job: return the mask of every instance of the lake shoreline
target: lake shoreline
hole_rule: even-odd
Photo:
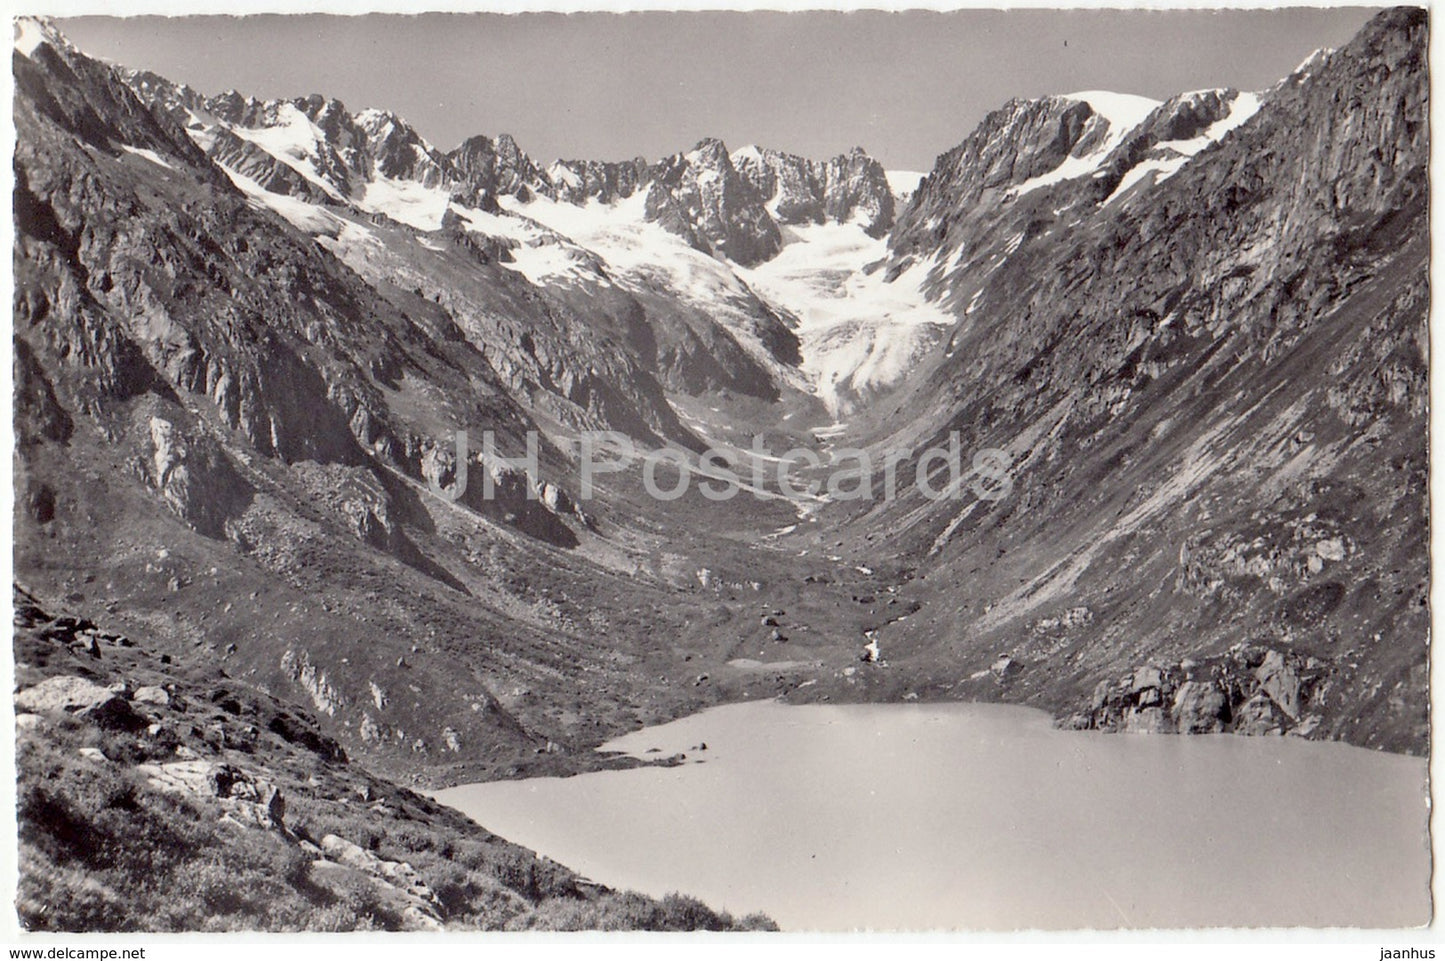
[[[1354,743],[1342,737],[1325,736],[1319,729],[1302,734],[1291,731],[1264,732],[1163,730],[1129,726],[1119,721],[1112,727],[1100,727],[1079,722],[1081,704],[1046,705],[1006,699],[1006,690],[994,690],[995,697],[958,698],[917,696],[884,698],[868,697],[868,690],[794,688],[772,697],[736,697],[687,710],[687,704],[667,713],[654,724],[604,732],[569,752],[544,753],[521,758],[499,770],[465,762],[419,774],[413,782],[428,791],[446,790],[463,784],[527,779],[541,777],[568,777],[608,770],[625,770],[641,767],[672,767],[684,762],[671,757],[645,758],[601,750],[609,742],[647,728],[665,725],[718,707],[774,701],[795,706],[814,705],[863,706],[867,705],[932,706],[968,704],[1027,708],[1049,717],[1054,726],[1062,730],[1089,731],[1137,736],[1195,737],[1206,733],[1224,733],[1238,737],[1264,737],[1281,736],[1318,743],[1342,744],[1381,754],[1420,758],[1429,754],[1391,750]]]
[[[591,774],[466,785],[434,794],[438,800],[606,885],[655,893],[670,885],[731,911],[763,910],[789,931],[812,910],[834,931],[852,909],[866,922],[870,908],[855,886],[867,880],[908,894],[878,894],[895,914],[865,925],[897,930],[930,928],[957,909],[958,927],[982,930],[1095,927],[1397,924],[1428,918],[1428,814],[1424,760],[1336,742],[1229,736],[1122,738],[1059,729],[1049,714],[1027,706],[968,703],[934,704],[795,705],[774,701],[719,706],[605,742],[634,761],[685,754],[681,764],[638,764]],[[1192,894],[1178,903],[1160,893],[1171,883]],[[1127,922],[1114,913],[1110,896],[1124,905]],[[668,872],[679,857],[689,870]]]

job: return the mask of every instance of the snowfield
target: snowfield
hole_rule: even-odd
[[[1105,137],[1095,149],[1086,155],[1067,157],[1057,168],[1024,181],[1015,188],[1012,195],[1021,196],[1039,188],[1095,173],[1128,133],[1144,121],[1153,110],[1160,106],[1162,102],[1140,96],[1104,91],[1084,91],[1063,95],[1061,99],[1084,102],[1107,121],[1108,126]]]
[[[761,295],[799,318],[804,371],[835,417],[848,413],[858,398],[897,382],[956,319],[924,296],[922,289],[933,262],[916,263],[891,283],[884,282],[884,270],[863,270],[887,256],[886,240],[869,237],[858,224],[831,224],[788,227],[784,231],[785,245],[777,257],[754,268],[735,270]]]
[[[513,260],[500,264],[538,286],[559,285],[585,289],[616,285],[634,292],[667,298],[714,319],[782,385],[814,392],[838,419],[900,381],[959,319],[924,294],[930,282],[962,265],[966,248],[942,251],[886,281],[887,243],[869,236],[860,222],[782,226],[784,245],[776,257],[749,269],[704,253],[646,217],[646,189],[613,203],[557,201],[536,192],[526,202],[510,196],[499,198],[501,212],[489,212],[457,204],[447,188],[374,174],[348,198],[322,175],[330,156],[323,131],[294,105],[281,102],[264,128],[228,127],[324,189],[337,204],[361,213],[382,214],[424,233],[438,232],[451,217],[466,230],[504,240]],[[1061,99],[1086,102],[1108,123],[1098,146],[1014,187],[1013,196],[1098,172],[1108,155],[1161,104],[1144,96],[1085,90]],[[1259,108],[1260,96],[1243,92],[1235,97],[1229,114],[1192,139],[1165,143],[1127,174],[1105,204],[1167,179],[1203,150],[1247,121]],[[228,169],[231,179],[249,196],[330,245],[378,242],[374,233],[325,207],[269,193],[254,181]],[[779,362],[758,337],[758,321],[772,313],[796,329],[803,361],[798,369]],[[888,185],[902,207],[926,176],[918,171],[887,170]],[[355,118],[368,129],[384,130],[396,121],[380,111],[362,111]],[[214,120],[197,117],[189,132],[203,148],[214,138]],[[554,182],[579,186],[578,174],[558,162],[547,169]],[[762,151],[750,144],[732,154],[735,162],[762,160]],[[995,255],[994,270],[1023,243],[1020,233]],[[36,42],[22,25],[19,47]],[[974,313],[981,294],[976,291],[964,314]],[[698,163],[702,155],[696,149],[684,157]],[[159,164],[164,159],[132,150]],[[423,244],[439,250],[436,239]]]
[[[1107,206],[1124,195],[1137,184],[1146,180],[1151,184],[1158,184],[1172,176],[1201,151],[1212,144],[1220,141],[1232,131],[1246,122],[1259,110],[1261,99],[1257,93],[1239,92],[1232,102],[1230,112],[1196,137],[1186,140],[1162,142],[1155,149],[1171,151],[1173,156],[1146,159],[1127,172],[1114,192],[1105,200],[1103,206]],[[1185,96],[1203,96],[1217,91],[1198,91]]]

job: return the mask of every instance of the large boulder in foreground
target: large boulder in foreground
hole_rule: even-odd
[[[120,693],[77,676],[67,675],[49,678],[16,694],[15,703],[17,712],[36,714],[63,712],[83,717],[104,728],[122,730],[138,730],[148,723],[147,719],[137,713]]]

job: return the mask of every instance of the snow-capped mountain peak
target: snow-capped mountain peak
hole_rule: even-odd
[[[14,18],[15,30],[14,49],[23,56],[32,57],[39,48],[44,45],[60,46],[66,49],[74,50],[67,39],[60,33],[49,18],[34,16],[22,16]]]

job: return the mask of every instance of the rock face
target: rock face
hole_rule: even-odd
[[[773,257],[783,245],[779,228],[763,206],[763,197],[734,168],[725,145],[717,139],[702,140],[693,150],[664,159],[657,166],[647,197],[647,217],[682,235],[700,249],[725,257],[748,267]]]
[[[510,135],[504,134],[495,139],[480,135],[469,138],[447,155],[447,160],[464,189],[458,196],[462,200],[483,209],[496,209],[496,197],[511,196],[528,199],[533,185],[541,181],[541,173]]]
[[[850,153],[819,162],[774,150],[746,147],[732,153],[730,158],[739,175],[764,199],[766,207],[781,224],[795,224],[857,221],[870,236],[882,237],[892,228],[894,220],[894,201],[883,167],[860,147],[855,147]]]
[[[1176,729],[1183,734],[1218,733],[1223,731],[1229,717],[1227,697],[1217,686],[1201,681],[1186,681],[1180,685],[1175,694],[1172,713]]]
[[[152,416],[148,422],[151,445],[151,480],[175,513],[198,531],[214,537],[223,536],[226,520],[243,512],[253,490],[239,476],[217,444],[204,437],[186,437],[171,421]]]
[[[46,415],[47,404],[111,418],[122,403],[137,399],[129,415],[107,421],[112,440],[134,451],[137,471],[168,507],[194,529],[213,538],[246,537],[240,522],[255,492],[238,464],[252,453],[288,464],[309,461],[333,468],[331,492],[321,498],[361,541],[412,560],[416,551],[392,521],[389,486],[375,474],[382,464],[419,478],[421,452],[437,442],[432,414],[413,420],[385,401],[390,386],[411,375],[441,388],[447,421],[491,428],[509,439],[522,436],[530,424],[482,349],[502,342],[524,368],[515,372],[519,394],[556,399],[548,414],[593,426],[622,427],[641,437],[690,439],[649,371],[651,345],[636,315],[616,340],[594,317],[584,325],[561,305],[525,305],[548,322],[469,343],[456,335],[456,319],[438,307],[398,309],[308,238],[295,234],[248,204],[165,111],[148,112],[111,71],[55,39],[16,61],[20,139],[16,214],[20,253],[16,315],[21,381],[38,401],[23,436],[55,444],[68,438],[68,416]],[[339,103],[320,99],[265,104],[229,96],[206,108],[236,121],[318,131],[318,166],[334,173],[333,203],[378,167],[427,180],[438,161],[387,117],[349,118]],[[198,109],[194,94],[143,76],[137,83],[143,91],[170,90],[179,111]],[[552,516],[530,528],[559,541],[576,542],[565,521]],[[26,494],[37,519],[54,515],[54,492],[38,488]],[[333,493],[354,483],[372,493],[364,501]],[[132,154],[137,148],[154,152],[168,167]],[[383,155],[367,154],[372,139],[389,145]],[[111,118],[99,128],[91,115]]]
[[[931,248],[949,230],[947,220],[962,216],[986,198],[1058,168],[1070,156],[1083,156],[1101,144],[1110,124],[1085,101],[1051,96],[1040,100],[1012,100],[987,116],[961,144],[942,155],[918,189],[906,214],[899,218],[898,228],[889,240],[894,251],[909,252]]]
[[[546,169],[546,179],[557,198],[576,204],[583,204],[592,199],[607,205],[631,197],[650,182],[652,166],[641,157],[626,162],[570,161],[559,160]]]

